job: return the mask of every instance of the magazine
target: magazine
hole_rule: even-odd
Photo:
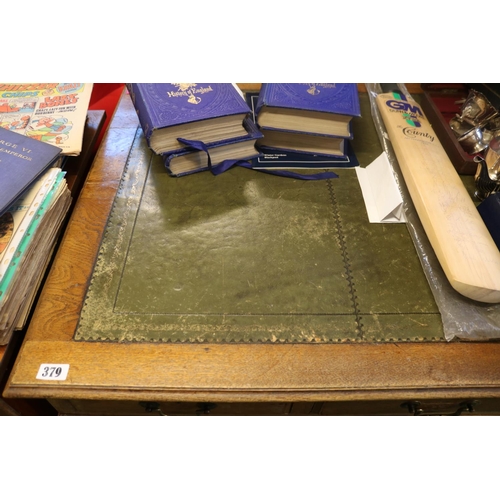
[[[50,143],[61,148],[63,155],[76,156],[80,154],[82,147],[84,129],[93,86],[91,83],[0,83],[0,127],[31,137],[37,140]]]

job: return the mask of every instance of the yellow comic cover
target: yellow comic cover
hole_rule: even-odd
[[[93,84],[89,83],[0,83],[0,126],[7,129],[60,147],[63,155],[76,156],[81,152],[84,130]]]

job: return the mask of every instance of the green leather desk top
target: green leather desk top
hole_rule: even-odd
[[[366,342],[443,340],[441,319],[406,227],[402,224],[369,224],[355,170],[340,168],[338,180],[304,181],[274,176],[241,168],[235,168],[217,177],[205,172],[174,179],[165,172],[161,159],[149,151],[139,127],[106,230],[74,340],[172,342]],[[361,119],[355,123],[353,146],[362,167],[368,165],[381,151],[366,105]]]

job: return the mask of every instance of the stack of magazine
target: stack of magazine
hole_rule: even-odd
[[[263,136],[255,143],[262,155],[254,162],[254,166],[279,168],[280,164],[299,167],[318,168],[352,167],[359,165],[349,142],[353,139],[352,118],[361,116],[357,85],[353,83],[263,83],[259,93],[247,95],[247,100],[252,109],[254,120]]]
[[[0,84],[0,345],[6,344],[14,331],[24,328],[30,310],[52,255],[62,227],[71,204],[71,194],[66,183],[64,167],[65,157],[79,155],[82,147],[83,135],[92,88],[92,84]]]
[[[248,161],[260,155],[255,147],[256,139],[263,137],[250,116],[251,111],[243,95],[236,85],[228,83],[127,83],[127,87],[138,115],[139,120],[149,147],[157,154],[161,155],[168,174],[177,177],[205,170],[209,170],[225,161]]]

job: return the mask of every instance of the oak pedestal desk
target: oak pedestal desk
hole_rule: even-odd
[[[350,415],[475,414],[500,414],[500,342],[467,342],[299,343],[241,343],[159,343],[77,342],[73,339],[103,233],[139,121],[125,90],[76,205],[4,392],[5,398],[46,398],[61,414],[72,415]],[[68,378],[63,381],[46,381],[35,378],[42,363],[70,364]]]

